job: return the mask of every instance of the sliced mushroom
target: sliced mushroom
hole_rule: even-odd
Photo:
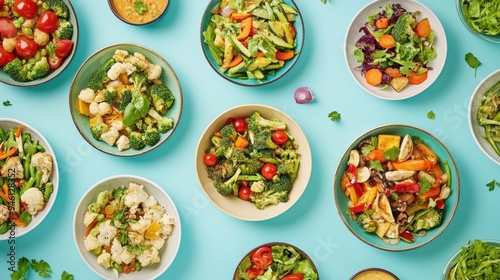
[[[358,167],[360,160],[360,156],[358,151],[356,150],[351,150],[350,153],[348,161],[348,164],[351,164],[355,166],[356,167]]]
[[[370,172],[368,168],[366,167],[361,167],[363,168],[358,168],[356,169],[357,173],[357,182],[359,183],[363,183],[367,181],[370,177]]]
[[[400,147],[400,151],[398,157],[398,161],[404,161],[408,159],[411,155],[413,150],[413,143],[410,135],[406,134],[403,139]]]
[[[397,170],[395,171],[389,171],[385,173],[385,176],[387,180],[394,181],[399,181],[410,178],[415,174],[415,171],[403,170]]]

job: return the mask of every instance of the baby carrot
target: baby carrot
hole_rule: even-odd
[[[379,69],[375,68],[372,68],[366,72],[365,77],[367,83],[373,86],[377,86],[377,85],[381,84],[382,80],[382,73]]]

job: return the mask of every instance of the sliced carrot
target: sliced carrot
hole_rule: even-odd
[[[252,16],[251,14],[232,13],[231,15],[231,19],[232,23],[234,21],[241,21]]]
[[[395,41],[394,37],[392,35],[388,34],[384,34],[379,37],[379,43],[382,48],[390,49],[394,47]]]
[[[248,140],[242,136],[239,135],[234,144],[236,148],[246,148],[249,144]]]
[[[243,40],[247,38],[249,36],[252,29],[252,23],[253,25],[252,17],[249,17],[241,22],[241,26],[242,30],[240,34],[235,38],[238,40]]]
[[[372,160],[377,160],[382,163],[384,163],[388,160],[383,156],[383,150],[373,150],[369,152],[368,157]]]
[[[428,37],[431,33],[432,29],[429,21],[428,18],[425,18],[420,21],[417,24],[415,28],[415,30],[420,37],[424,37],[424,38]]]
[[[15,135],[16,138],[21,136],[22,130],[23,132],[24,127],[23,125],[19,125],[17,128]]]
[[[3,160],[16,154],[18,150],[18,148],[16,147],[11,148],[8,152],[7,152],[1,155],[0,156],[0,160]]]
[[[400,77],[402,76],[402,74],[398,68],[391,67],[387,67],[384,71],[384,73],[393,78]]]
[[[375,86],[381,84],[382,80],[382,73],[379,69],[375,68],[371,68],[373,69],[368,70],[365,75],[366,82],[370,85]]]
[[[0,192],[0,197],[2,197],[6,202],[10,203],[12,202],[10,198],[9,197],[8,193]]]
[[[93,228],[97,225],[98,221],[96,217],[87,227],[86,229],[85,236],[88,236]]]
[[[412,70],[412,74],[408,77],[408,82],[411,84],[420,84],[424,82],[427,79],[428,75],[428,71],[426,71],[422,74],[420,75],[419,76],[417,72],[413,71]]]
[[[375,21],[376,26],[380,29],[384,29],[388,27],[389,23],[389,19],[385,17],[381,18],[380,18]]]
[[[4,192],[4,193],[8,195],[9,191],[7,183],[4,183],[2,187]]]
[[[281,60],[287,61],[288,60],[292,59],[296,53],[292,50],[284,52],[280,51],[277,51],[276,54],[276,59]]]
[[[214,136],[221,138],[222,138],[222,134],[220,132],[216,132],[215,131]]]
[[[241,63],[243,60],[242,56],[238,55],[234,57],[233,58],[229,63],[223,65],[224,67],[229,68],[233,67]]]
[[[17,226],[24,227],[26,226],[20,219],[16,217],[16,218],[11,217],[10,220],[16,224]]]
[[[432,167],[432,165],[429,161],[422,159],[411,159],[406,161],[400,162],[395,162],[397,161],[392,162],[392,164],[395,170],[402,170],[417,171],[421,171],[426,170]]]

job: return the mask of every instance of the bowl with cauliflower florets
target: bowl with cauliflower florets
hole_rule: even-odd
[[[95,148],[107,154],[118,156],[134,156],[146,153],[158,147],[170,137],[176,128],[181,115],[183,103],[181,86],[175,72],[165,59],[154,51],[143,46],[127,43],[122,43],[106,47],[92,54],[81,66],[74,78],[70,90],[70,109],[74,124],[82,136]]]
[[[50,145],[43,135],[30,125],[19,120],[7,118],[0,118],[0,222],[0,241],[20,237],[30,232],[44,220],[50,211],[56,199],[59,183],[59,174],[57,161],[54,153]]]
[[[167,193],[157,184],[147,179],[131,175],[118,175],[103,179],[90,188],[83,196],[79,202],[74,214],[73,234],[76,246],[83,260],[96,274],[106,279],[154,279],[165,272],[176,257],[180,245],[181,235],[181,227],[179,215],[175,205]]]

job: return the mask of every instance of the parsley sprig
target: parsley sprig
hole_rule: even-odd
[[[38,276],[46,278],[51,278],[51,274],[52,270],[50,266],[46,261],[33,259],[31,261],[25,257],[21,257],[18,261],[17,266],[17,270],[13,271],[10,276],[12,280],[27,280],[27,274],[31,267],[34,272],[38,273]],[[63,271],[61,275],[61,280],[74,280],[74,276],[65,271]]]
[[[494,187],[499,187],[500,189],[500,182],[496,181],[497,180],[493,180],[485,185],[488,187],[489,187],[489,191],[492,191],[496,188]]]

